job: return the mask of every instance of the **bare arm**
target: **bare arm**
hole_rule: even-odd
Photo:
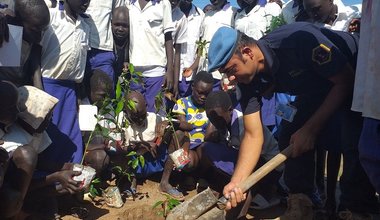
[[[166,71],[165,84],[166,88],[170,91],[172,90],[173,86],[173,67],[174,69],[173,60],[174,62],[173,53],[173,47],[172,32],[167,32],[169,33],[165,33],[165,48],[167,59]]]
[[[32,75],[33,86],[34,86],[42,90],[43,90],[42,76],[41,67],[41,59],[42,47],[39,45],[38,44],[34,44],[32,47],[30,58]]]
[[[179,44],[175,44],[174,46],[175,50],[174,63],[174,80],[173,89],[173,93],[175,97],[176,98],[177,98],[179,94],[177,93],[179,92],[178,89],[179,78],[180,70],[180,62],[181,46],[183,45]]]
[[[244,122],[244,126],[245,130],[242,142],[241,143],[239,151],[239,155],[236,167],[233,175],[229,184],[224,187],[223,193],[226,198],[229,198],[226,208],[227,210],[233,207],[236,207],[238,203],[245,199],[245,197],[242,192],[240,188],[237,187],[239,183],[246,179],[252,172],[258,161],[263,143],[263,131],[261,119],[260,112],[256,112],[251,114],[243,116]]]

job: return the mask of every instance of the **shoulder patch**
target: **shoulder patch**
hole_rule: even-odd
[[[315,47],[312,51],[312,60],[320,65],[322,65],[330,62],[331,60],[331,49],[325,45],[323,44],[318,45],[320,46]]]

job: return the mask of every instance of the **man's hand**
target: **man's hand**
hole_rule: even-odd
[[[293,144],[293,150],[292,157],[297,157],[304,153],[313,149],[316,137],[316,135],[307,128],[303,127],[298,130],[292,135],[290,140],[290,144]]]
[[[1,48],[4,42],[8,42],[9,40],[9,30],[6,17],[6,14],[3,13],[3,11],[0,11],[0,48]]]
[[[223,190],[223,193],[224,197],[228,199],[228,201],[226,205],[226,209],[227,211],[237,206],[238,204],[246,199],[246,193],[243,194],[242,190],[238,187],[238,184],[232,181],[226,185]]]

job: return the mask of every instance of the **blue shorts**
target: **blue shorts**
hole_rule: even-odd
[[[139,178],[144,178],[149,176],[155,173],[162,172],[164,169],[165,163],[168,157],[167,145],[163,144],[157,148],[157,156],[155,159],[150,152],[148,152],[144,154],[145,164],[143,167],[140,165],[136,168],[136,176]]]

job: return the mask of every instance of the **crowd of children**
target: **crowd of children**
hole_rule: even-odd
[[[105,181],[109,179],[115,165],[128,169],[138,180],[162,172],[158,191],[183,202],[185,188],[201,190],[207,186],[230,197],[227,208],[237,207],[228,212],[227,218],[236,219],[245,216],[248,208],[263,209],[277,205],[289,195],[288,208],[283,219],[312,219],[308,208],[315,207],[319,212],[316,219],[346,219],[348,212],[357,219],[370,219],[369,213],[379,213],[379,206],[375,192],[359,162],[357,144],[360,133],[361,117],[347,109],[352,77],[341,77],[340,67],[350,75],[355,70],[361,11],[361,6],[346,6],[339,0],[291,0],[286,2],[266,0],[237,0],[238,9],[226,0],[213,0],[202,10],[190,0],[0,0],[0,144],[0,219],[24,218],[30,214],[49,219],[57,217],[56,207],[42,212],[35,203],[30,210],[30,201],[55,204],[55,197],[65,194],[81,194],[84,190],[75,177],[82,173],[73,169],[75,164],[83,164],[95,168],[97,177]],[[293,157],[283,166],[278,167],[245,195],[235,186],[258,166],[268,161],[296,139]],[[336,208],[335,193],[342,153],[344,162],[339,209]],[[136,193],[136,179],[132,178],[130,186],[118,185],[122,192]],[[19,52],[18,65],[8,64],[7,53]],[[316,153],[309,148],[297,146],[300,139],[306,143],[315,142]],[[318,135],[307,133],[303,123],[315,125]],[[92,118],[93,112],[78,112],[91,105],[96,108],[96,118]],[[179,182],[180,188],[174,185],[171,176],[185,177]],[[327,157],[327,190],[325,194],[324,166]],[[346,32],[340,39],[331,30]],[[307,71],[320,74],[302,78]],[[289,108],[294,111],[290,117],[284,115]],[[301,213],[294,214],[294,207],[301,207]],[[17,36],[16,28],[22,28],[21,36]],[[90,118],[91,130],[84,118]],[[283,24],[285,28],[270,33]],[[290,75],[280,75],[279,68]],[[331,103],[330,107],[323,108],[325,102]],[[355,190],[355,184],[365,188]],[[142,156],[145,162],[136,160]]]

